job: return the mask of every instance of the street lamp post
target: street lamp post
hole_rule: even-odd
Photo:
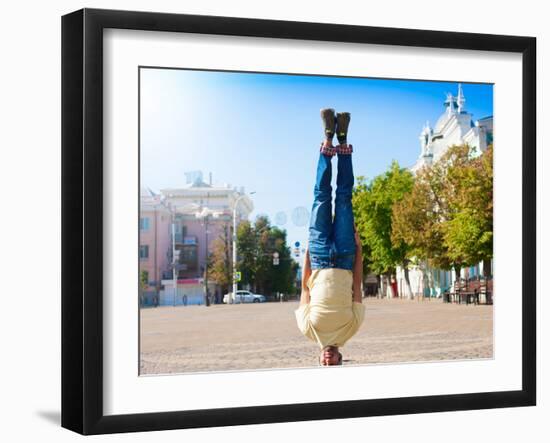
[[[237,224],[236,217],[238,204],[240,200],[246,196],[246,194],[242,194],[236,199],[233,210],[233,225],[232,248],[232,279],[233,283],[232,294],[236,301],[236,294],[237,288],[236,273],[237,251]],[[229,294],[227,303],[230,304],[232,303],[232,298]],[[251,195],[257,192],[253,191],[249,193]]]
[[[173,306],[176,306],[177,288],[177,273],[176,266],[177,262],[176,258],[175,235],[175,218],[174,216],[172,223],[172,269],[173,271],[172,275],[173,279],[173,288],[174,288],[173,292],[174,296],[173,301]]]

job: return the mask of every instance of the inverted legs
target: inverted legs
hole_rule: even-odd
[[[338,155],[338,164],[337,183],[334,221],[332,215],[332,189],[331,185],[332,173],[331,156],[320,153],[318,163],[316,181],[314,189],[314,200],[312,208],[309,230],[309,249],[312,269],[326,267],[341,267],[347,269],[351,269],[355,252],[354,225],[352,203],[351,199],[354,180],[351,155]]]

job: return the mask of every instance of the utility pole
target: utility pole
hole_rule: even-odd
[[[210,214],[206,213],[205,220],[205,254],[206,252],[205,259],[205,272],[204,276],[205,290],[205,306],[208,307],[210,306],[210,303],[208,291],[208,266],[209,262],[208,257],[209,254],[208,249],[208,231],[209,219],[209,215]]]
[[[208,295],[208,271],[209,257],[208,236],[209,216],[212,215],[216,220],[221,213],[213,211],[208,208],[210,194],[208,191],[207,196],[207,206],[203,207],[201,211],[195,213],[195,217],[200,220],[204,218],[205,236],[205,254],[204,275],[205,297],[205,305],[210,307],[210,301]]]
[[[158,229],[157,216],[157,203],[155,203],[154,212],[154,259],[153,257],[154,263],[154,268],[155,290],[155,295],[158,301],[159,293],[158,286],[159,277],[159,273],[157,259],[158,254],[157,251],[158,246],[157,233]]]
[[[237,249],[237,207],[240,200],[246,196],[246,194],[241,194],[236,200],[234,204],[233,211],[233,225],[232,248],[232,272],[233,290],[232,294],[234,298],[236,296],[238,282],[236,278]],[[228,298],[228,304],[231,304],[233,301],[231,295]],[[248,194],[252,195],[257,192],[253,191]]]
[[[238,198],[234,205],[233,216],[233,224],[232,247],[232,283],[233,281],[232,290],[232,294],[229,293],[227,303],[229,304],[233,304],[233,298],[236,297],[237,286],[236,273],[237,249],[236,244],[237,236],[236,217],[236,213]]]

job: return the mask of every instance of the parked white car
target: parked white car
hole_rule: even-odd
[[[246,290],[236,290],[236,296],[233,296],[233,293],[225,294],[223,298],[223,303],[227,304],[230,296],[233,303],[255,303],[266,302],[267,299],[264,295],[256,294]]]

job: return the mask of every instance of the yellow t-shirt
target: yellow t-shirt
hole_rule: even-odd
[[[362,303],[353,301],[352,293],[353,277],[352,271],[338,268],[313,269],[306,284],[310,291],[310,303],[301,305],[295,312],[299,329],[305,336],[318,343],[321,349],[329,345],[341,347],[357,332],[364,319],[364,307]]]

